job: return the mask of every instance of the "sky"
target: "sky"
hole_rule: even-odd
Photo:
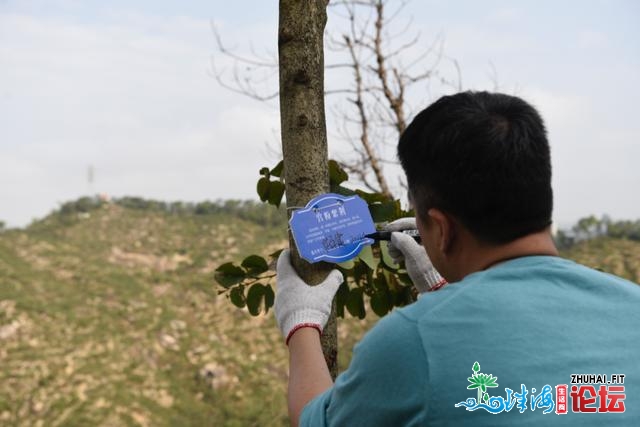
[[[218,53],[211,26],[212,21],[227,44],[243,52],[254,50],[267,58],[277,52],[277,1],[197,1],[0,0],[0,220],[12,227],[21,227],[57,208],[62,202],[102,192],[116,197],[128,195],[171,201],[177,200],[256,199],[255,185],[260,167],[275,165],[273,147],[278,147],[279,119],[277,103],[262,103],[234,93],[220,86],[212,75],[212,56],[219,70],[232,65]],[[539,109],[547,124],[552,152],[555,199],[554,222],[564,228],[583,216],[608,214],[615,219],[640,219],[640,126],[636,105],[640,95],[640,2],[632,0],[532,1],[413,0],[399,15],[426,44],[435,39],[443,39],[445,55],[459,62],[464,89],[492,90],[497,82],[499,90],[523,97]],[[413,87],[412,101],[421,108],[454,89]],[[350,150],[329,131],[329,155],[337,158]],[[328,31],[340,30],[339,19],[330,12]],[[331,106],[345,101],[332,97]],[[339,77],[326,75],[333,85]]]

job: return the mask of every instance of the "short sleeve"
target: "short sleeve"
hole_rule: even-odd
[[[337,378],[334,386],[308,403],[301,414],[300,426],[358,426],[423,425],[426,418],[426,405],[428,393],[427,361],[417,328],[417,324],[396,311],[384,318],[356,345],[351,363],[348,369]]]

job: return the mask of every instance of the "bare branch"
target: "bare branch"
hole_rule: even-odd
[[[257,60],[253,58],[245,57],[237,54],[232,50],[228,48],[224,45],[214,23],[212,19],[211,24],[211,28],[215,38],[219,51],[225,55],[240,62],[244,64],[260,67],[274,68],[277,69],[278,67],[278,62]]]
[[[412,76],[404,75],[404,78],[405,84],[413,84],[423,80],[431,78],[433,75],[433,70],[427,70],[426,72],[418,75]]]
[[[392,52],[385,55],[385,58],[388,60],[403,53],[405,50],[417,44],[418,40],[419,42],[420,35],[418,34],[410,41],[402,45]]]
[[[462,75],[460,67],[458,62],[456,59],[452,59],[454,65],[456,70],[457,74],[458,83],[457,88],[458,91],[462,91],[463,86],[462,81]]]
[[[356,92],[356,99],[353,101],[358,110],[361,129],[360,141],[362,146],[366,152],[372,170],[380,187],[381,192],[390,199],[393,198],[383,173],[377,157],[370,144],[368,133],[368,120],[363,102],[362,79],[360,67],[352,41],[347,35],[343,38],[349,49],[353,63]]]
[[[353,65],[351,64],[346,63],[342,64],[338,63],[339,64],[331,64],[325,65],[325,70],[328,69],[349,68],[353,68]]]
[[[457,60],[452,58],[446,57],[446,59],[450,60],[454,67],[456,71],[457,76],[457,80],[453,81],[443,78],[440,79],[443,84],[452,88],[457,91],[461,91],[463,87],[461,70],[459,64]]]
[[[384,20],[383,16],[384,10],[384,4],[382,0],[378,0],[376,4],[377,20],[376,18],[375,27],[374,46],[376,51],[377,73],[381,84],[383,88],[383,92],[389,104],[389,106],[395,115],[396,121],[396,127],[400,135],[406,127],[406,124],[404,116],[402,100],[393,94],[390,88],[387,75],[387,71],[385,61],[385,57],[382,51],[381,40],[382,31]]]
[[[391,41],[392,40],[403,35],[407,33],[413,24],[413,16],[411,16],[407,21],[407,22],[404,27],[395,34],[391,35],[390,36]],[[421,35],[419,31],[417,32],[417,36],[419,39]]]
[[[211,56],[211,73],[218,83],[227,90],[237,93],[262,102],[273,100],[280,95],[278,91],[267,92],[256,90],[256,84],[264,84],[274,76],[278,70],[278,63],[277,59],[266,60],[259,58],[252,46],[250,48],[254,58],[242,56],[238,54],[232,49],[225,46],[216,27],[215,23],[211,21],[211,27],[219,52],[224,56],[233,60],[233,70],[230,80],[225,77],[225,69],[218,69],[215,62],[215,58]],[[256,71],[261,69],[267,71],[262,78],[256,79],[253,75]],[[241,73],[239,70],[239,64],[245,68]]]
[[[343,1],[333,1],[329,3],[329,7],[333,7],[332,8],[340,6],[347,7],[358,5],[361,6],[372,6],[371,1],[361,0],[345,0]]]
[[[444,40],[440,34],[433,42],[422,54],[417,57],[410,63],[404,67],[405,71],[408,71],[416,65],[420,63],[430,55],[433,53],[436,48],[436,45],[439,45],[436,57],[435,63],[427,68],[432,69],[436,69],[443,55]]]
[[[393,22],[399,15],[404,9],[408,3],[408,1],[406,0],[402,0],[396,10],[391,14],[389,18],[385,20],[385,26],[387,26]],[[388,4],[386,3],[388,2],[384,1],[384,5]],[[412,18],[410,18],[410,21],[412,21]]]
[[[223,78],[224,70],[221,71],[216,68],[214,59],[212,56],[211,60],[212,72],[210,73],[222,87],[235,93],[247,96],[258,101],[269,101],[276,98],[278,96],[278,92],[267,94],[259,94],[252,86],[241,83],[237,69],[234,69],[233,77],[234,85],[228,84]]]
[[[325,90],[325,95],[330,95],[347,93],[350,94],[354,94],[357,92],[353,89],[336,89],[334,90]]]
[[[492,83],[494,92],[498,92],[500,89],[498,74],[497,70],[493,62],[489,60],[490,69],[491,69],[488,76],[490,80]]]
[[[325,88],[325,96],[339,97],[330,109],[338,123],[331,128],[332,137],[348,143],[349,155],[339,161],[348,173],[366,188],[392,196],[390,182],[383,170],[387,165],[397,165],[398,161],[388,154],[407,125],[407,117],[413,116],[414,109],[410,102],[409,89],[418,83],[429,99],[432,91],[441,91],[442,85],[462,90],[462,73],[458,62],[444,55],[444,36],[439,34],[423,47],[420,32],[412,32],[413,19],[401,20],[409,0],[336,0],[329,4],[330,13],[341,25],[327,31],[325,38],[325,48],[333,53],[329,63],[325,65],[325,70],[332,70],[331,80]],[[269,101],[280,95],[275,91],[270,91],[270,83],[278,67],[277,59],[272,59],[272,54],[259,52],[251,44],[247,54],[239,53],[236,48],[225,45],[213,21],[211,27],[215,38],[217,53],[229,60],[226,67],[217,67],[212,57],[212,74],[222,87],[260,101]],[[497,74],[492,64],[494,88],[497,88]],[[406,183],[401,181],[392,188],[406,188]],[[446,73],[440,71],[445,65],[448,69]],[[343,76],[348,76],[348,83],[344,83]]]

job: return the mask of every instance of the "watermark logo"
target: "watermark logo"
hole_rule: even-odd
[[[492,375],[488,374],[480,373],[480,364],[476,361],[472,367],[473,371],[473,375],[467,379],[471,383],[466,389],[477,389],[478,394],[477,403],[488,402],[489,396],[487,392],[486,394],[487,388],[498,387],[497,378]]]
[[[590,413],[601,412],[619,413],[625,411],[625,401],[624,374],[613,374],[609,378],[604,374],[571,374],[571,387],[566,384],[559,384],[555,386],[555,390],[548,384],[543,385],[541,389],[529,388],[523,383],[517,391],[505,387],[505,396],[491,396],[487,390],[498,387],[497,377],[480,372],[480,364],[476,361],[472,367],[473,375],[467,379],[470,383],[467,389],[477,391],[477,397],[471,397],[462,402],[457,403],[454,407],[463,407],[469,411],[484,410],[492,414],[511,411],[515,407],[521,414],[527,410],[533,411],[537,409],[545,415],[554,412],[559,415],[567,414],[570,407],[573,413]]]

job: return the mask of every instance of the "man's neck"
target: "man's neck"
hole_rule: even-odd
[[[555,256],[559,255],[548,228],[540,232],[530,234],[505,244],[497,245],[491,245],[479,242],[476,240],[470,244],[469,250],[463,251],[458,268],[457,280],[461,280],[467,275],[478,271],[482,271],[502,262],[512,259],[527,256],[540,255]]]

